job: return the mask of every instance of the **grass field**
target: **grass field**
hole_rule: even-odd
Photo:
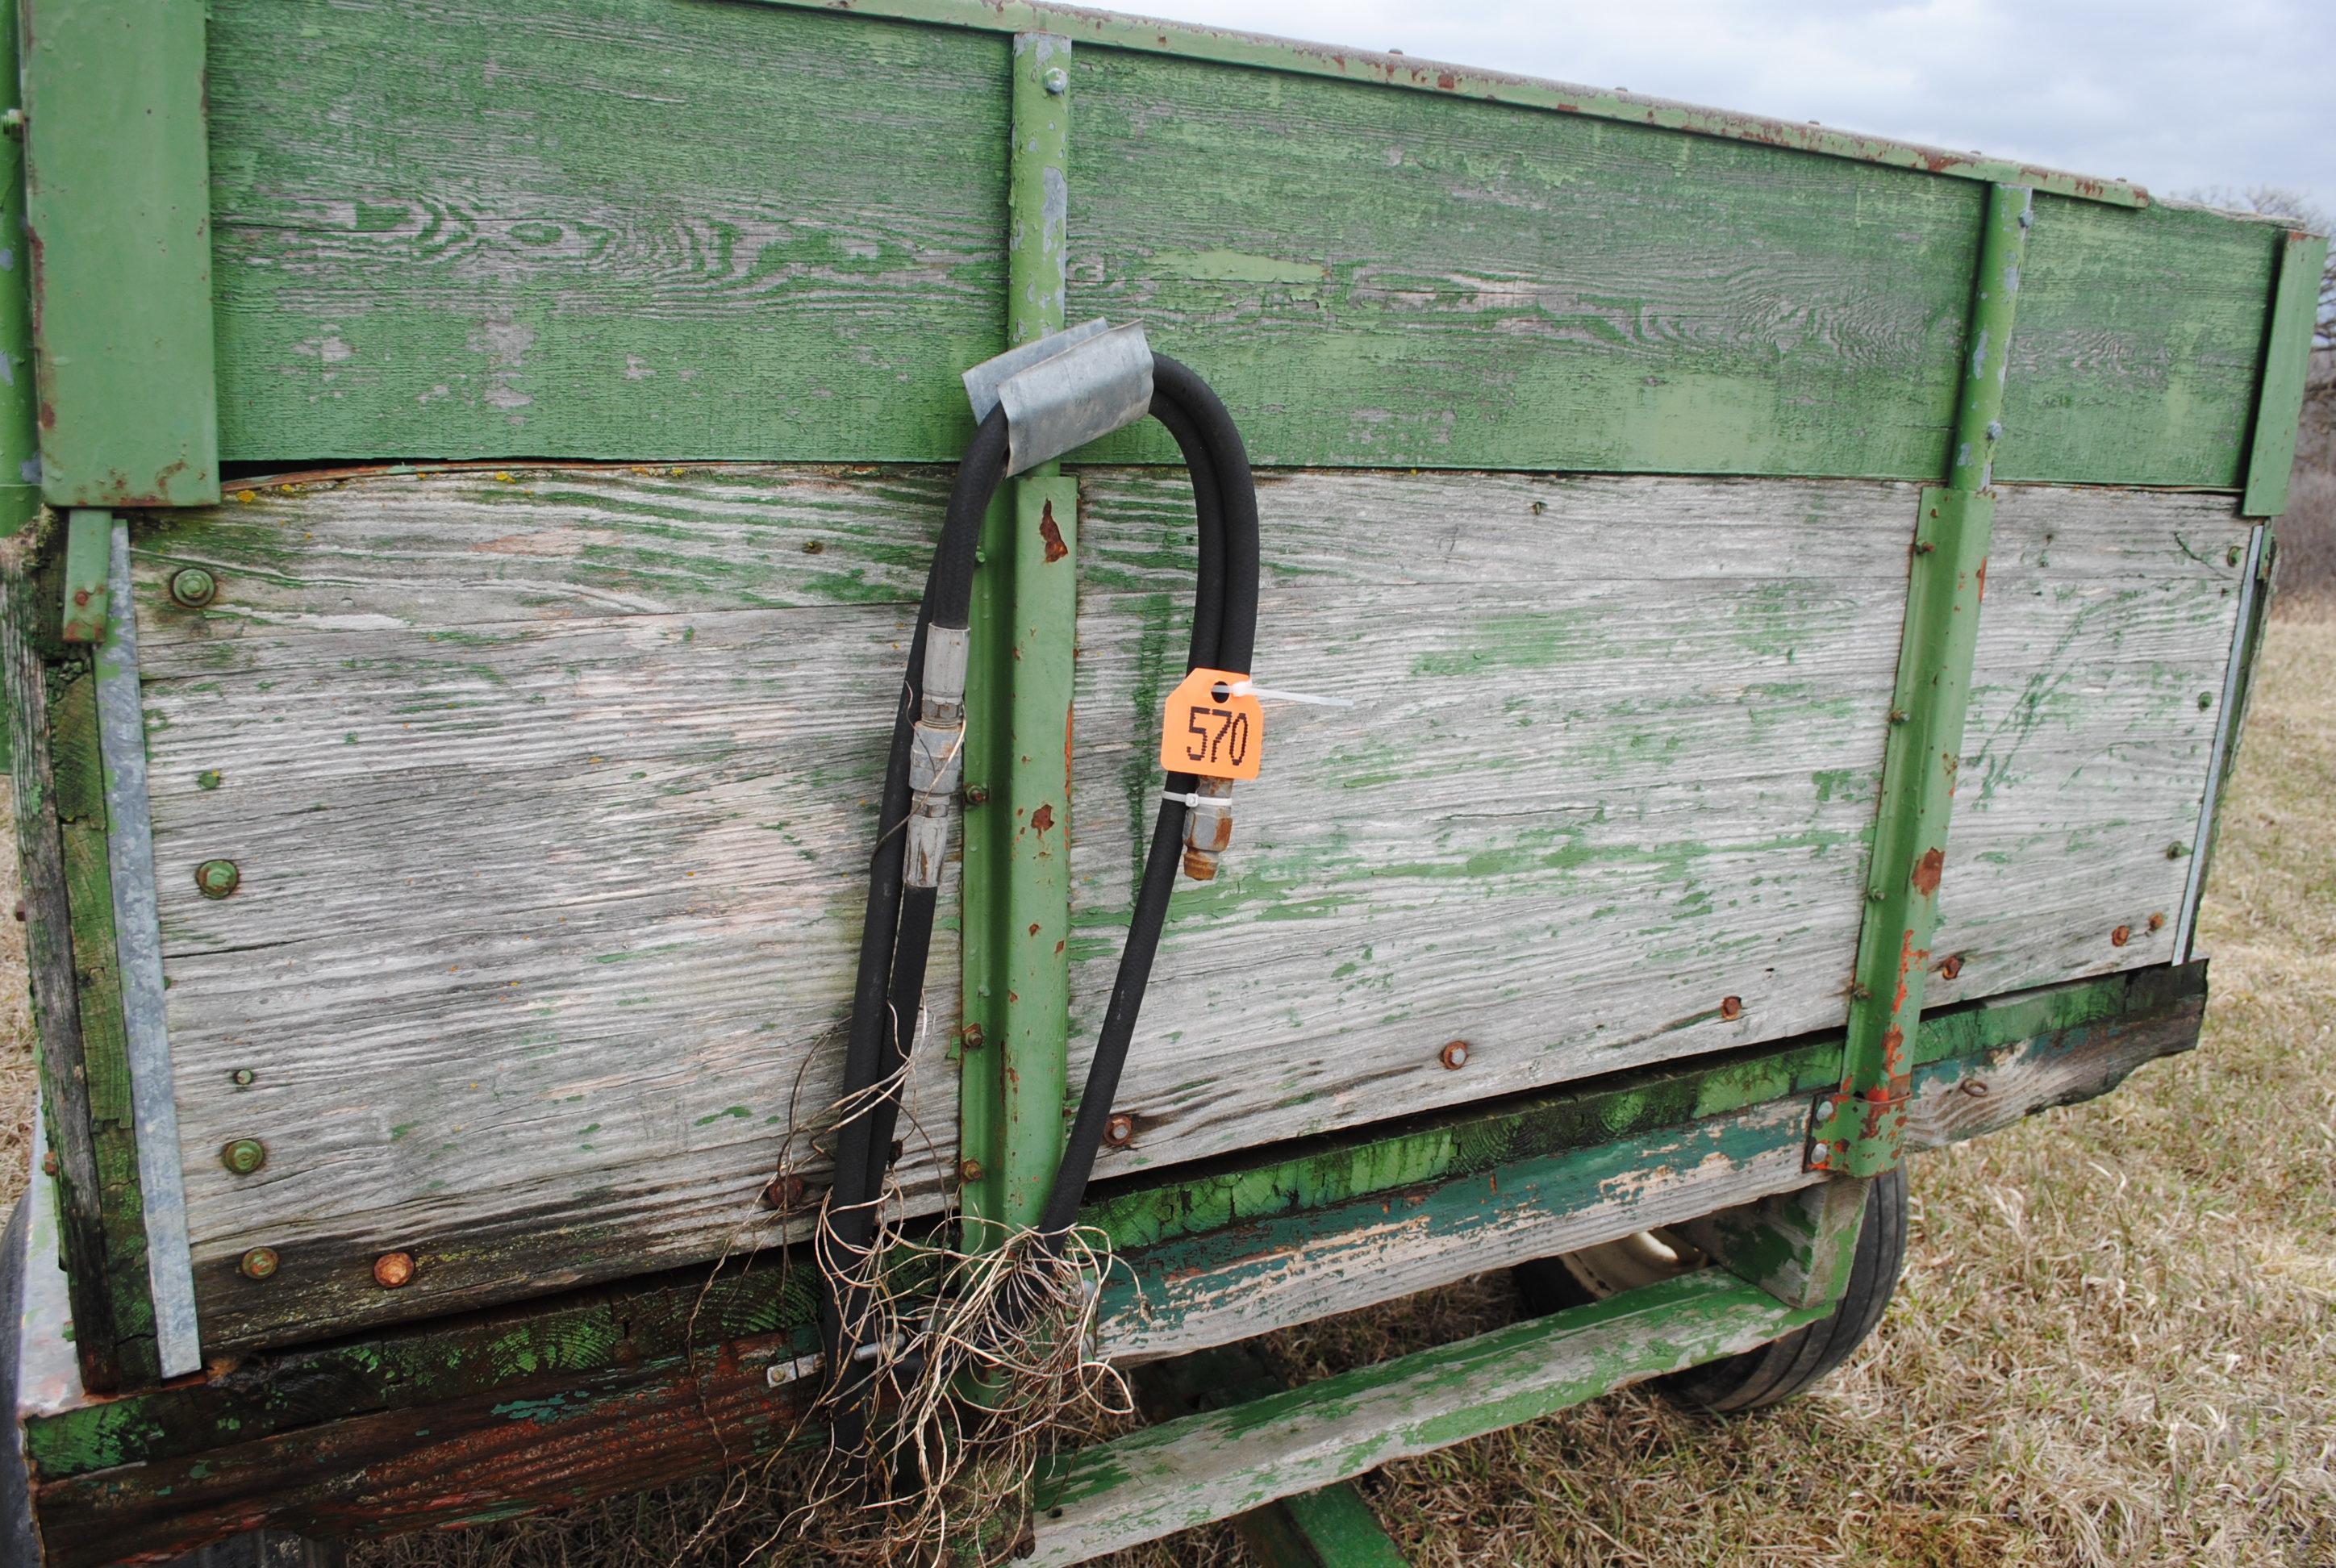
[[[1820,1392],[1775,1412],[1719,1425],[1632,1391],[1366,1477],[1360,1487],[1387,1530],[1418,1563],[2082,1564],[2182,1563],[2336,1568],[2336,616],[2304,609],[2273,624],[2203,925],[2214,992],[2199,1052],[2143,1069],[2119,1094],[1922,1160],[1914,1168],[1915,1224],[1904,1282],[1878,1336]],[[667,1563],[715,1508],[711,1483],[466,1533],[365,1545],[352,1558],[364,1568],[579,1568]],[[1273,1338],[1269,1353],[1291,1378],[1305,1378],[1504,1321],[1517,1308],[1504,1281],[1489,1278]],[[15,1000],[0,1131],[13,1190],[27,1156],[30,1064],[21,999]],[[1242,1561],[1231,1532],[1219,1528],[1124,1555],[1118,1562],[1188,1568]],[[774,1516],[761,1504],[725,1514],[695,1560],[739,1563]]]

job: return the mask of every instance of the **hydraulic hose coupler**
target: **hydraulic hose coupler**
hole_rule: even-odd
[[[1231,801],[1233,780],[1200,778],[1193,791],[1200,803],[1189,808],[1185,830],[1186,851],[1183,862],[1183,872],[1190,880],[1211,881],[1216,877],[1220,856],[1231,843],[1233,825]]]
[[[968,645],[968,628],[934,627],[928,631],[920,714],[912,728],[909,775],[910,803],[906,826],[906,862],[902,878],[909,888],[937,889],[949,846],[949,823],[960,785],[966,719],[964,699]]]

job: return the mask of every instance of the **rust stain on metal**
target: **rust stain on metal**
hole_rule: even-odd
[[[1939,847],[1932,847],[1925,852],[1917,863],[1912,876],[1913,886],[1922,895],[1927,897],[1935,895],[1941,883],[1943,863],[1943,852]]]
[[[1050,804],[1042,804],[1033,813],[1030,820],[1033,829],[1042,835],[1054,825],[1054,815]]]
[[[1044,558],[1046,563],[1051,564],[1066,558],[1070,552],[1052,513],[1051,501],[1043,504],[1039,531],[1044,545]]]

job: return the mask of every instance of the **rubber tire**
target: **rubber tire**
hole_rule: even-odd
[[[1773,1405],[1799,1395],[1840,1367],[1878,1325],[1903,1270],[1910,1195],[1903,1165],[1872,1181],[1847,1287],[1835,1312],[1763,1347],[1662,1377],[1651,1385],[1679,1402],[1710,1414],[1733,1414]],[[1519,1264],[1512,1272],[1527,1306],[1538,1314],[1588,1303],[1596,1298],[1556,1259]]]

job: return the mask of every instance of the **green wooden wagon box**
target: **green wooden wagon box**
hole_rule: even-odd
[[[1179,883],[1078,1217],[1108,1247],[1091,1353],[1143,1373],[1160,1418],[1046,1463],[994,1546],[1062,1563],[1284,1499],[1291,1538],[1333,1528],[1343,1478],[1653,1376],[1723,1409],[1800,1388],[1871,1329],[1897,1268],[1906,1154],[2095,1093],[2195,1039],[2207,989],[2193,934],[2264,613],[2325,239],[2045,169],[1548,82],[1001,0],[16,0],[0,209],[0,432],[9,746],[42,1093],[39,1165],[7,1248],[16,1463],[0,1466],[8,1564],[157,1562],[259,1531],[312,1540],[472,1523],[662,1483],[810,1438],[822,1342],[813,1261],[895,706],[953,475],[978,432],[960,373],[1093,317],[1134,324],[1222,398],[1253,467],[1260,547],[1254,679],[1351,706],[1266,705],[1271,740],[1212,878]],[[1197,494],[1167,433],[1131,424],[1007,480],[978,525],[961,777],[897,1129],[897,1233],[1036,1225],[1095,1047],[1160,802],[1162,703],[1184,675]],[[1251,1388],[1237,1346],[1257,1334],[1509,1267],[1543,1311],[1501,1330],[1295,1390]]]

